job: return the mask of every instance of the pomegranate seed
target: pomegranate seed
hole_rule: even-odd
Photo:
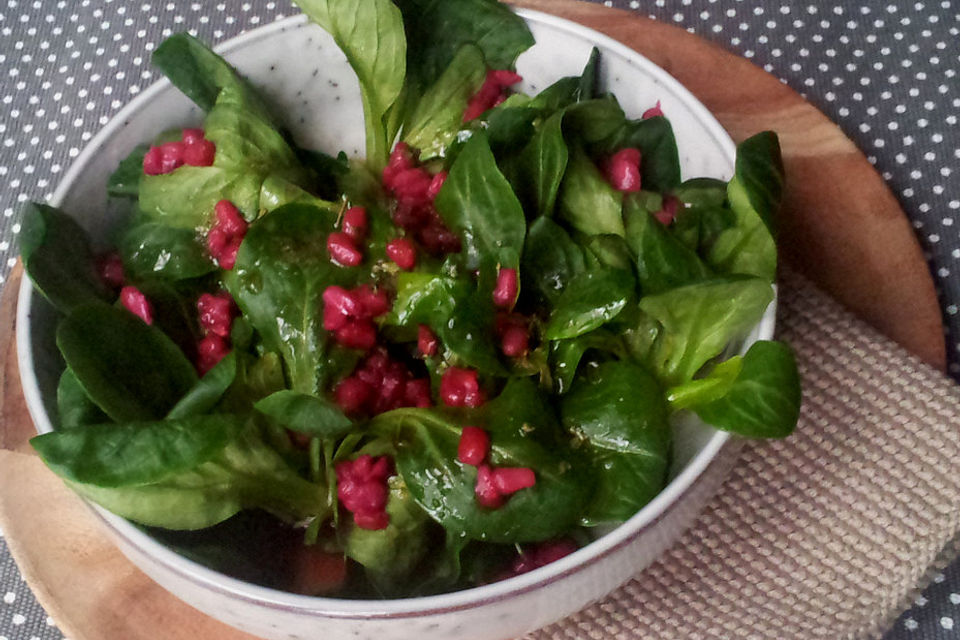
[[[143,165],[143,170],[146,175],[160,175],[164,173],[163,160],[163,153],[159,146],[151,146],[144,156]]]
[[[406,271],[410,271],[415,267],[417,258],[415,245],[408,238],[396,238],[386,243],[386,255],[402,269]]]
[[[138,289],[132,286],[124,286],[120,292],[120,300],[122,305],[129,311],[143,320],[146,324],[151,325],[153,322],[153,307],[145,295]]]
[[[407,406],[412,406],[420,408],[429,408],[432,404],[430,381],[426,378],[412,379],[407,381],[404,390],[404,398]]]
[[[476,371],[471,369],[451,367],[441,376],[440,397],[447,406],[464,406],[475,408],[483,404],[485,400],[484,394],[480,388]]]
[[[184,143],[179,141],[165,143],[159,146],[160,151],[161,171],[162,174],[170,173],[183,164],[183,155],[185,147]]]
[[[202,338],[199,342],[197,348],[197,367],[202,376],[207,372],[229,353],[229,347],[227,341],[223,338],[215,334],[211,333]]]
[[[287,429],[287,434],[293,446],[298,449],[303,450],[308,450],[313,436]]]
[[[198,298],[197,305],[200,326],[207,332],[213,333],[225,338],[229,337],[234,313],[234,301],[228,292],[222,291],[217,294],[204,293]]]
[[[205,139],[205,135],[203,130],[198,128],[188,128],[182,130],[182,141],[188,145]]]
[[[505,329],[501,338],[501,349],[505,356],[516,358],[523,355],[528,351],[529,341],[529,332],[525,326],[513,324],[509,326]]]
[[[348,414],[356,414],[361,413],[373,394],[373,389],[370,385],[356,377],[351,376],[343,379],[337,385],[334,390],[334,395],[336,403]]]
[[[510,70],[492,70],[488,72],[487,78],[491,80],[501,87],[507,87],[522,81],[522,76]]]
[[[670,225],[676,216],[680,203],[679,199],[672,195],[664,196],[661,209],[654,213],[654,215],[658,221],[665,225]]]
[[[509,570],[503,579],[526,573],[551,563],[574,552],[578,549],[576,543],[568,539],[544,542],[524,550],[513,562]]]
[[[492,469],[492,483],[500,495],[508,495],[523,489],[533,487],[537,481],[534,473],[531,469],[524,467],[504,467]]]
[[[392,190],[394,185],[394,179],[399,172],[415,167],[415,158],[413,152],[409,146],[403,142],[399,142],[395,146],[389,157],[388,164],[383,170],[382,181],[387,188]]]
[[[421,323],[418,327],[418,349],[421,354],[428,357],[435,355],[438,350],[438,338],[428,326]]]
[[[364,284],[355,289],[353,293],[357,300],[359,305],[358,317],[369,318],[377,317],[389,311],[391,306],[385,292],[379,290],[375,291],[368,285]]]
[[[352,207],[344,213],[342,226],[343,232],[356,242],[361,242],[365,239],[368,229],[367,213],[363,207]]]
[[[337,285],[331,285],[326,288],[322,295],[322,299],[325,306],[329,306],[345,316],[353,316],[357,315],[360,309],[360,303],[356,296],[351,292]]]
[[[495,305],[502,308],[508,308],[512,307],[516,300],[518,293],[518,281],[516,269],[508,268],[501,268],[498,274],[496,285],[493,291],[493,300]]]
[[[441,171],[433,176],[427,191],[427,197],[432,201],[435,199],[442,187],[448,177],[448,173],[445,171]]]
[[[216,220],[215,226],[223,230],[223,232],[230,236],[245,234],[248,226],[237,207],[228,200],[224,199],[217,202],[214,209]]]
[[[338,485],[338,497],[340,502],[346,509],[354,514],[354,521],[359,528],[376,529],[384,528],[390,522],[385,510],[388,498],[388,489],[386,481],[390,474],[392,465],[387,457],[381,457],[375,461],[368,455],[363,455],[353,461],[346,461],[338,463],[335,468]]]
[[[345,347],[364,350],[370,350],[376,343],[376,329],[372,322],[368,320],[357,320],[355,319],[347,322],[344,326],[334,332],[334,336],[336,341]]]
[[[215,226],[209,230],[207,237],[207,247],[210,255],[216,259],[222,254],[229,240],[229,236],[219,226]]]
[[[643,119],[647,119],[658,116],[663,116],[664,113],[661,107],[661,103],[658,99],[655,106],[648,109],[644,111],[641,117]]]
[[[114,252],[109,252],[98,257],[96,261],[97,272],[102,282],[108,286],[115,289],[120,287],[124,284],[125,278],[125,274],[122,261],[118,253]]]
[[[327,239],[327,249],[332,259],[337,263],[343,266],[348,266],[352,267],[360,264],[363,258],[362,254],[355,246],[352,239],[346,233],[340,232],[332,232]]]
[[[401,170],[393,179],[392,190],[397,200],[403,203],[414,205],[425,204],[429,202],[428,194],[433,178],[421,167]]]
[[[464,426],[462,430],[458,446],[458,460],[462,463],[475,466],[479,466],[486,458],[490,447],[490,438],[486,431],[474,426]]]
[[[192,166],[212,166],[214,162],[216,148],[214,143],[208,140],[202,139],[186,144],[183,153],[183,160],[184,164]]]
[[[388,370],[384,375],[379,387],[375,407],[377,413],[397,408],[401,405],[404,399],[407,373],[404,367],[400,363],[392,362]]]
[[[634,148],[625,148],[612,155],[606,163],[606,175],[609,182],[616,190],[623,192],[635,192],[641,190],[640,162],[641,158],[640,151]]]
[[[227,242],[217,259],[219,266],[225,270],[232,270],[235,265],[237,254],[243,239],[243,236],[232,236]]]
[[[503,505],[503,498],[497,490],[493,483],[493,472],[488,465],[482,464],[478,468],[477,480],[475,487],[475,494],[479,503],[485,507],[494,509]]]

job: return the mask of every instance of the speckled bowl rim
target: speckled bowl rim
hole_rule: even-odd
[[[717,455],[731,437],[719,430],[661,493],[625,523],[574,553],[540,569],[497,583],[439,595],[389,600],[351,600],[298,595],[245,582],[210,569],[178,554],[158,542],[129,522],[95,505],[90,506],[124,543],[151,558],[180,577],[204,588],[244,601],[323,618],[362,619],[406,618],[473,608],[510,598],[574,576],[593,561],[610,555],[626,546],[664,517],[672,506],[681,500],[710,465],[716,462]],[[537,23],[592,41],[598,46],[624,57],[641,72],[653,77],[700,121],[732,162],[735,156],[735,144],[709,111],[685,88],[664,70],[632,49],[601,33],[568,20],[537,11],[519,8],[515,12],[529,22]],[[52,425],[45,411],[33,365],[30,317],[33,288],[28,278],[24,278],[19,291],[17,317],[17,352],[23,390],[29,412],[40,434],[52,431]],[[59,206],[89,161],[123,124],[125,120],[171,86],[168,80],[162,79],[149,87],[116,114],[106,126],[91,140],[66,173],[50,201],[53,206]],[[297,15],[257,28],[221,43],[215,51],[225,54],[307,21],[305,15]],[[774,299],[755,330],[758,339],[769,339],[773,335],[776,306]]]

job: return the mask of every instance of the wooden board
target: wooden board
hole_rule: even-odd
[[[833,123],[778,80],[747,62],[676,28],[627,13],[567,0],[526,0],[521,5],[560,15],[602,31],[641,52],[675,76],[706,104],[737,141],[766,128],[781,134],[788,178],[782,248],[788,260],[865,319],[932,365],[944,369],[945,351],[939,308],[930,274],[909,223],[879,175]],[[18,266],[9,279],[0,300],[0,345],[4,359],[0,374],[0,526],[24,576],[44,606],[71,640],[252,640],[249,636],[212,620],[171,596],[139,571],[114,548],[87,507],[33,456],[27,442],[34,432],[20,389],[14,342],[15,299],[21,273]]]

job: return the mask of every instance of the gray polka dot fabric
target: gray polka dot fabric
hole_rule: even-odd
[[[960,377],[960,184],[960,80],[960,0],[798,1],[759,3],[740,0],[608,0],[603,3],[683,27],[749,59],[792,86],[836,122],[858,144],[898,196],[924,247],[942,304],[952,374]],[[150,53],[165,36],[184,29],[213,44],[296,12],[289,2],[156,0],[0,0],[0,280],[6,277],[17,256],[18,212],[24,201],[48,199],[73,159],[113,114],[157,78],[149,65]],[[958,562],[943,572],[887,634],[888,640],[960,638],[960,566]],[[59,640],[63,636],[34,599],[9,556],[5,542],[0,537],[0,640]]]

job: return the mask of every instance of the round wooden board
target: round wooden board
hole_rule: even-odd
[[[780,133],[788,179],[781,242],[787,260],[869,322],[927,362],[941,369],[945,368],[945,349],[940,312],[929,271],[908,221],[888,189],[864,157],[835,125],[788,87],[753,65],[680,29],[623,12],[569,0],[525,0],[517,4],[559,15],[599,30],[643,53],[676,77],[709,108],[737,141],[768,128]],[[27,441],[34,432],[21,392],[14,342],[16,293],[22,272],[16,267],[0,299],[0,345],[4,357],[0,381],[0,526],[23,574],[45,608],[71,640],[193,640],[253,640],[249,636],[210,619],[167,593],[128,562],[110,542],[93,513],[33,456]]]

